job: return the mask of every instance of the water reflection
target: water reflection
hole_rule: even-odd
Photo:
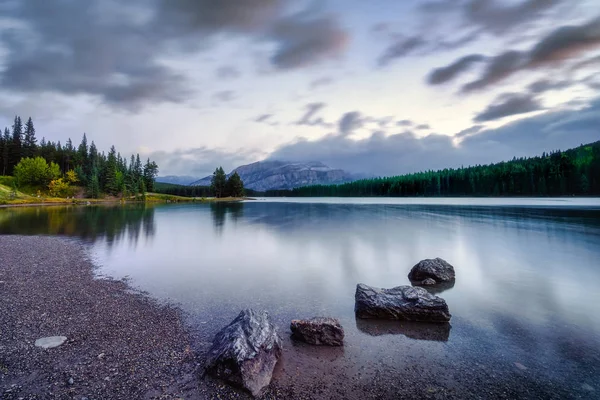
[[[140,238],[151,239],[155,234],[156,226],[153,206],[137,205],[107,206],[54,206],[10,208],[0,210],[0,234],[41,235],[54,235],[76,237],[88,242],[94,243],[99,240],[105,240],[110,246],[126,239],[129,245],[136,246]]]
[[[448,341],[450,335],[451,325],[448,323],[435,323],[415,322],[403,321],[381,320],[370,320],[355,318],[357,329],[371,336],[392,335],[396,335],[400,334],[413,339],[446,342]]]
[[[0,232],[31,234],[64,234],[91,239],[105,237],[106,241],[96,240],[92,251],[102,266],[102,273],[119,278],[129,275],[133,284],[159,298],[177,301],[191,316],[203,338],[210,338],[246,307],[268,310],[280,328],[286,328],[292,318],[326,315],[339,318],[346,332],[346,347],[331,353],[331,360],[319,359],[321,350],[293,343],[285,346],[287,368],[280,383],[294,385],[299,381],[292,360],[299,360],[301,371],[310,370],[316,382],[333,370],[351,374],[350,364],[362,371],[392,371],[389,367],[410,366],[410,371],[401,370],[426,387],[431,382],[452,382],[455,374],[477,382],[492,382],[490,370],[510,387],[531,388],[529,379],[536,379],[539,397],[567,397],[585,383],[599,389],[594,378],[600,374],[600,318],[598,314],[600,275],[600,208],[479,207],[474,205],[332,204],[247,202],[237,203],[170,205],[147,209],[99,209],[95,207],[35,210],[0,210]],[[354,320],[354,293],[358,281],[385,288],[409,284],[408,271],[423,258],[443,257],[456,267],[456,283],[426,288],[446,299],[453,317],[450,325]],[[343,386],[357,377],[340,377]],[[329,391],[330,398],[345,397]],[[110,252],[106,250],[109,239],[113,244]],[[515,367],[515,363],[527,367],[526,371]],[[468,392],[463,397],[478,397]],[[148,235],[153,241],[140,240]]]
[[[411,282],[412,286],[417,286],[422,287],[428,291],[429,293],[437,295],[442,293],[448,290],[453,288],[455,285],[455,281],[453,280],[454,281],[438,283],[434,285],[420,285],[420,282],[417,281]]]
[[[212,215],[215,232],[219,234],[221,233],[226,222],[227,216],[229,215],[232,222],[237,222],[244,214],[244,203],[240,202],[218,202],[210,204],[211,215]]]

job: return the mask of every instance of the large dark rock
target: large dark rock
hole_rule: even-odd
[[[318,317],[306,320],[292,320],[290,328],[292,332],[292,338],[314,345],[319,345],[342,346],[344,337],[344,331],[341,325],[337,319],[331,318]]]
[[[243,311],[228,325],[216,334],[209,352],[206,367],[206,372],[248,390],[255,396],[259,396],[264,388],[269,385],[272,377],[273,370],[281,354],[282,348],[281,340],[266,311],[258,312],[248,309]]]
[[[432,294],[423,288],[407,286],[400,286],[389,289],[383,289],[371,287],[364,284],[358,284],[356,289],[355,300],[355,313],[358,318],[368,318],[391,319],[410,321],[443,322],[449,321],[451,317],[447,304],[443,299]]]
[[[453,266],[446,261],[440,258],[433,259],[425,259],[416,264],[411,270],[408,277],[415,285],[430,285],[445,282],[451,282],[455,280],[455,271]]]

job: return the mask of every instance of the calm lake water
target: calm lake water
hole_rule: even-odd
[[[188,314],[191,327],[198,335],[198,351],[206,351],[214,334],[245,308],[267,309],[281,330],[285,351],[274,378],[278,385],[298,394],[312,394],[322,398],[396,398],[400,396],[478,398],[600,398],[600,199],[372,199],[266,199],[234,204],[197,204],[152,206],[11,208],[0,210],[0,234],[45,234],[73,236],[87,242],[101,274],[117,278],[128,277],[133,285],[159,299],[177,302]],[[450,325],[415,324],[356,320],[353,312],[355,287],[358,282],[386,288],[410,284],[406,274],[420,259],[442,257],[456,267],[456,284],[437,293],[446,300],[453,316]],[[329,315],[340,319],[346,331],[346,346],[342,349],[317,348],[294,343],[289,338],[289,319]]]

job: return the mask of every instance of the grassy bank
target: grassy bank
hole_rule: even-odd
[[[123,198],[115,197],[106,197],[97,199],[87,198],[65,198],[53,197],[40,193],[37,195],[30,195],[25,192],[19,190],[15,190],[12,184],[11,177],[3,177],[0,181],[0,207],[39,205],[73,204],[78,205],[114,203],[131,203],[138,202],[161,203],[206,202],[226,202],[248,200],[247,198],[223,198],[205,197],[199,198],[153,193],[147,193],[145,197],[141,196]]]

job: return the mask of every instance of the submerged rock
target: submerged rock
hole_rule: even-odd
[[[314,345],[319,345],[342,346],[344,337],[344,331],[338,320],[333,318],[318,317],[306,320],[292,320],[290,328],[292,332],[292,338]]]
[[[440,258],[436,258],[434,259],[425,259],[416,264],[411,270],[408,276],[412,283],[423,285],[430,285],[445,282],[450,282],[455,280],[455,274],[454,267],[446,261]],[[430,283],[433,279],[434,283]]]
[[[48,349],[57,347],[63,344],[67,339],[67,337],[63,336],[52,336],[50,337],[46,337],[38,339],[35,342],[35,346],[40,347],[44,349]]]
[[[282,352],[281,339],[267,312],[258,312],[248,309],[242,311],[231,323],[218,332],[209,351],[206,366],[206,372],[212,375],[249,390],[254,396],[259,396],[262,391],[271,381],[273,370]]]
[[[423,288],[407,286],[400,286],[389,289],[382,289],[373,287],[363,284],[358,284],[356,289],[355,298],[355,313],[358,318],[368,318],[391,319],[410,321],[443,322],[449,321],[451,317],[447,304],[443,299],[432,294]]]

